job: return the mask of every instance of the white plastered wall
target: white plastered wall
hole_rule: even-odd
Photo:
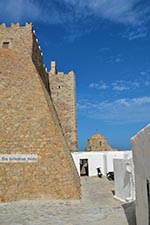
[[[132,158],[132,152],[130,151],[113,151],[111,152],[73,152],[72,155],[73,159],[77,169],[79,176],[80,174],[80,159],[88,159],[89,171],[89,176],[97,176],[97,172],[96,168],[101,167],[101,170],[104,175],[108,174],[107,173],[107,172],[114,171],[113,160],[115,158],[124,158],[129,159],[127,158]]]
[[[72,156],[74,160],[79,176],[80,174],[80,159],[88,159],[89,172],[89,176],[95,176],[97,175],[97,171],[96,168],[101,167],[102,172],[104,175],[104,155],[103,153],[95,152],[76,152],[72,153]]]
[[[150,125],[146,127],[138,133],[137,134],[137,135],[132,138],[131,137],[131,141],[133,152],[133,158],[135,170],[135,179],[136,197],[136,215],[137,225],[148,225],[150,224],[149,217],[148,201],[147,190],[147,180],[149,180],[150,182]]]
[[[105,155],[106,153],[107,163],[107,172],[108,172],[114,171],[114,168],[113,159],[117,159],[117,158],[121,159],[128,158],[132,158],[132,152],[130,151],[113,151],[111,152],[106,152]]]
[[[114,164],[114,173],[115,177],[114,181],[115,185],[115,196],[116,198],[125,202],[130,202],[134,200],[135,200],[135,186],[134,171],[133,160],[131,159],[115,159],[113,160]]]

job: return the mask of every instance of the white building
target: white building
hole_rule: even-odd
[[[136,198],[136,215],[137,225],[150,225],[150,125],[146,127],[138,133],[137,134],[137,135],[132,138],[131,139],[132,146],[133,150],[133,158],[135,170],[135,178]]]
[[[124,159],[128,159],[132,158],[132,151],[114,151],[94,152],[90,151],[92,152],[73,152],[72,155],[74,161],[79,175],[81,175],[82,171],[82,167],[85,162],[87,163],[88,167],[88,176],[97,176],[97,168],[99,168],[100,167],[103,174],[105,175],[109,172],[114,171],[113,159],[117,158]]]

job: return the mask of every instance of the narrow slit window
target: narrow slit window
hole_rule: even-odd
[[[3,42],[3,48],[9,48],[9,42]]]

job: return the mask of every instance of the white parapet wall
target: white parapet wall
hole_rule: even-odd
[[[100,167],[103,174],[104,175],[105,175],[109,172],[114,171],[113,159],[117,158],[124,159],[128,159],[132,158],[132,151],[113,151],[105,152],[107,151],[101,152],[96,152],[92,151],[94,152],[73,152],[72,155],[73,159],[77,169],[79,176],[80,174],[80,164],[83,159],[86,159],[88,163],[88,166],[89,176],[97,176],[97,168],[99,168]]]
[[[139,132],[132,139],[131,137],[131,141],[133,152],[133,158],[135,170],[135,179],[136,199],[136,215],[137,225],[149,225],[150,223],[150,124],[147,126]]]
[[[107,169],[106,167],[106,172],[114,171],[114,168],[113,159],[119,159],[117,158],[122,159],[128,159],[132,158],[132,151],[114,151],[110,152],[106,152],[104,153],[106,157],[107,161],[106,160]]]

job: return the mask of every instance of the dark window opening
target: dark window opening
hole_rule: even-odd
[[[148,225],[150,225],[150,183],[148,179],[147,182],[147,194],[148,208],[148,221],[149,219]]]
[[[101,141],[99,142],[100,146],[102,146],[102,142]]]
[[[9,46],[9,42],[3,42],[3,48],[8,48]]]

